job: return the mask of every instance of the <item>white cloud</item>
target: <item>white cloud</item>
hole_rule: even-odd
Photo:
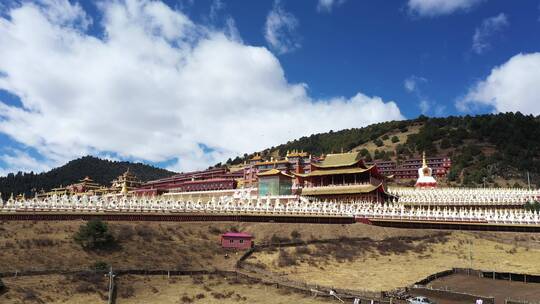
[[[220,11],[224,9],[225,5],[222,1],[223,0],[214,0],[211,5],[210,8],[210,13],[209,15],[211,20],[215,20]]]
[[[419,92],[419,91],[418,87],[420,83],[424,83],[428,81],[427,80],[426,78],[413,75],[411,75],[411,76],[404,80],[404,88],[409,92]]]
[[[431,109],[431,105],[430,102],[424,99],[419,102],[419,106],[422,114],[426,114]]]
[[[272,9],[267,16],[265,25],[264,34],[266,40],[270,47],[279,54],[291,52],[301,47],[298,36],[296,32],[299,23],[295,16],[289,12],[285,11],[279,0],[276,0]]]
[[[179,160],[171,168],[182,170],[201,168],[247,152],[252,152],[312,133],[362,126],[378,122],[403,118],[396,103],[358,93],[350,98],[338,97],[321,100],[309,97],[305,84],[289,83],[278,59],[265,48],[246,45],[221,31],[195,24],[185,15],[159,2],[127,0],[120,2],[104,2],[97,7],[103,12],[104,39],[87,34],[79,24],[48,17],[47,9],[26,3],[9,11],[10,19],[0,18],[0,74],[0,87],[20,97],[23,108],[0,101],[0,131],[24,146],[35,149],[46,161],[42,163],[49,167],[86,154],[107,155],[156,162]],[[29,162],[23,154],[14,154],[15,159],[4,155],[10,169],[22,168],[38,170],[42,164]],[[29,164],[17,163],[17,157]]]
[[[317,11],[322,12],[331,12],[335,6],[336,7],[341,5],[347,0],[318,0],[317,9]]]
[[[42,172],[51,168],[51,163],[46,161],[38,160],[33,157],[26,152],[21,150],[15,149],[8,149],[11,150],[7,153],[0,155],[0,160],[9,165],[4,168],[0,168],[0,176],[4,176],[11,172],[15,173],[19,171],[26,172],[34,171],[36,173]]]
[[[477,27],[473,36],[473,41],[472,48],[475,53],[480,54],[482,53],[491,47],[489,40],[494,35],[509,25],[509,22],[507,17],[504,13],[500,13],[499,15],[484,19],[481,26]]]
[[[418,106],[422,114],[426,115],[428,114],[432,114],[436,116],[442,116],[445,111],[445,107],[432,100],[422,92],[424,91],[420,88],[423,84],[429,82],[426,78],[419,76],[412,75],[404,80],[404,87],[407,92],[414,94],[419,101]]]
[[[416,15],[423,17],[432,17],[451,14],[457,11],[465,11],[469,10],[485,0],[409,0],[407,4],[409,12]]]
[[[484,80],[480,81],[473,86],[464,97],[457,101],[456,106],[461,111],[469,111],[473,108],[480,106],[488,106],[493,108],[495,112],[512,112],[519,111],[526,114],[540,115],[540,103],[538,99],[540,95],[540,53],[531,53],[529,54],[520,54],[516,55],[500,66],[493,68],[489,76]]]

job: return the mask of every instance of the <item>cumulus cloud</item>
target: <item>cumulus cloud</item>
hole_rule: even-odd
[[[451,14],[458,11],[465,11],[469,10],[477,5],[484,0],[409,0],[407,4],[408,9],[410,13],[422,17],[432,17]]]
[[[517,54],[501,66],[493,68],[487,78],[476,83],[468,92],[465,96],[457,101],[456,106],[459,110],[466,112],[480,106],[487,106],[493,108],[494,112],[512,112],[519,111],[526,114],[540,115],[540,103],[538,97],[540,93],[540,53]]]
[[[322,12],[330,12],[334,9],[332,8],[339,6],[345,2],[347,0],[319,0],[317,4],[317,11]]]
[[[491,47],[489,40],[497,33],[501,31],[509,25],[508,17],[503,13],[501,13],[496,16],[484,19],[481,26],[477,27],[473,36],[473,40],[472,49],[475,53],[480,54],[487,50]]]
[[[272,9],[267,16],[265,25],[264,34],[266,40],[270,47],[279,54],[291,52],[301,47],[301,46],[297,32],[297,28],[299,23],[295,16],[291,13],[286,11],[279,0],[276,0]]]
[[[350,98],[338,97],[320,100],[309,97],[305,84],[288,82],[278,59],[266,48],[246,45],[222,31],[195,24],[184,14],[160,2],[127,0],[101,3],[98,7],[104,18],[99,21],[104,33],[96,37],[89,34],[81,23],[71,21],[79,16],[67,15],[56,18],[48,11],[52,8],[26,3],[8,11],[9,18],[0,19],[0,88],[18,96],[23,106],[16,106],[0,100],[0,131],[24,147],[34,149],[45,161],[33,164],[24,154],[14,153],[3,155],[4,167],[42,170],[86,154],[105,155],[156,162],[170,162],[174,171],[201,168],[247,152],[255,151],[313,133],[362,126],[382,121],[403,119],[398,106],[393,102],[359,93]]]

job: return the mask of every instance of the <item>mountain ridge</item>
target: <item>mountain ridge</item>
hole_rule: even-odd
[[[92,156],[86,156],[70,161],[64,165],[50,170],[46,172],[36,174],[32,172],[28,173],[19,172],[17,173],[11,173],[4,177],[0,177],[0,191],[4,199],[13,193],[16,195],[23,193],[28,196],[33,195],[35,191],[43,190],[48,191],[61,185],[65,186],[76,182],[87,176],[91,178],[96,182],[105,186],[109,186],[112,180],[122,174],[128,169],[138,177],[142,181],[157,179],[173,175],[176,173],[164,169],[141,163],[134,163],[126,161],[113,161],[99,158]]]

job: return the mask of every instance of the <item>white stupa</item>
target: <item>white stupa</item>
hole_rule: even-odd
[[[427,166],[426,158],[425,156],[425,152],[423,152],[423,163],[422,167],[418,169],[418,179],[415,185],[415,187],[420,188],[433,188],[437,187],[437,181],[433,178],[432,173],[432,169]]]

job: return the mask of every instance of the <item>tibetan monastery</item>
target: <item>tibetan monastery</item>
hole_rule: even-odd
[[[293,173],[296,177],[296,187],[301,188],[301,195],[318,199],[362,200],[379,202],[384,201],[391,195],[386,192],[386,183],[387,177],[379,173],[376,165],[367,167],[364,163],[359,152],[353,152],[349,153],[328,154],[320,163],[311,163],[310,173]]]

